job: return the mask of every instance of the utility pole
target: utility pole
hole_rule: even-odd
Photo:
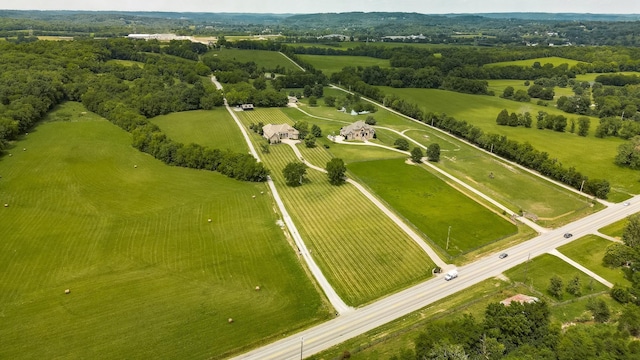
[[[581,184],[580,191],[581,193],[583,190],[583,188],[585,181],[584,179]]]
[[[302,360],[303,358],[303,348],[304,340],[302,336],[300,337],[301,343],[300,358]]]

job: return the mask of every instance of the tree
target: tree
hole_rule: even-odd
[[[503,98],[507,98],[508,99],[513,97],[514,93],[514,88],[511,86],[507,86],[504,90],[502,96]]]
[[[628,331],[631,335],[636,336],[640,336],[640,309],[637,305],[631,304],[627,304],[618,320],[618,329],[621,331]]]
[[[532,99],[531,98],[525,90],[521,89],[520,89],[516,91],[513,97],[514,100],[520,102],[528,102]]]
[[[310,96],[308,99],[309,106],[315,107],[316,105],[317,107],[317,98],[314,96]]]
[[[264,77],[265,76],[260,76],[253,81],[253,85],[256,90],[265,90],[267,87],[266,81]]]
[[[570,294],[571,294],[577,297],[581,295],[581,284],[580,277],[576,274],[569,282],[566,287],[566,291]]]
[[[414,147],[411,151],[411,158],[414,163],[421,163],[422,161],[423,153],[420,147]]]
[[[555,275],[554,276],[550,278],[550,283],[547,290],[554,297],[558,299],[562,299],[563,289],[563,282],[562,280],[559,276]]]
[[[312,96],[313,92],[313,90],[311,86],[309,85],[305,85],[303,89],[303,93],[304,97],[308,98],[308,97]]]
[[[305,146],[308,148],[313,148],[317,145],[315,143],[316,141],[316,137],[312,135],[314,134],[308,133],[306,137],[304,139]]]
[[[577,119],[578,121],[578,130],[577,134],[584,137],[587,136],[590,126],[590,120],[588,117],[582,116]]]
[[[627,218],[628,222],[624,229],[622,236],[622,240],[624,244],[637,251],[640,251],[640,215],[634,214]]]
[[[614,162],[618,165],[628,167],[632,169],[640,169],[640,136],[634,136],[629,142],[619,145],[618,149],[618,153],[615,158]],[[600,129],[601,125],[597,128]]]
[[[304,180],[304,176],[306,175],[306,171],[307,167],[304,163],[300,162],[289,162],[282,171],[286,184],[290,186],[298,186],[302,184]]]
[[[596,299],[590,298],[586,306],[587,310],[591,311],[595,321],[601,323],[608,322],[611,315],[611,312],[608,306],[604,300],[600,299]]]
[[[433,143],[429,145],[427,149],[426,154],[428,161],[435,162],[439,162],[440,156],[440,147],[438,143]]]
[[[313,124],[311,128],[311,135],[312,133],[314,137],[318,138],[322,137],[322,132],[321,128],[318,126],[319,125]]]
[[[293,128],[299,131],[299,138],[305,138],[309,132],[309,130],[308,123],[305,121],[297,121],[293,126]]]
[[[370,115],[365,119],[365,123],[369,125],[376,125],[377,121],[376,120],[373,116]]]
[[[409,143],[406,139],[402,138],[398,138],[394,143],[394,145],[397,149],[401,150],[406,151],[409,149]]]
[[[328,162],[327,161],[326,167],[328,179],[330,184],[335,185],[339,185],[344,183],[345,179],[344,175],[346,171],[346,167],[342,159],[338,158],[334,158]]]
[[[507,110],[508,109],[503,109],[498,115],[496,119],[496,124],[499,125],[507,125],[509,122],[509,114]]]
[[[336,98],[333,96],[326,96],[325,98],[324,96],[324,101],[325,105],[329,107],[333,107],[335,106]]]

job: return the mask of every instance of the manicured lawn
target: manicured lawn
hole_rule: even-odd
[[[330,306],[321,298],[276,222],[271,197],[259,193],[267,190],[265,184],[241,182],[215,173],[168,166],[131,147],[131,136],[114,125],[90,113],[80,116],[78,103],[67,103],[10,149],[12,156],[0,157],[0,202],[10,204],[0,211],[2,250],[0,254],[0,338],[0,359],[44,358],[119,359],[178,358],[201,359],[222,358],[238,351],[280,338],[284,334],[323,321],[331,316]],[[61,111],[72,114],[71,118],[57,116]]]
[[[616,166],[613,162],[618,147],[624,140],[612,137],[602,139],[592,136],[599,120],[591,117],[591,129],[588,137],[580,137],[575,134],[532,128],[498,126],[495,121],[498,113],[503,109],[518,113],[527,111],[534,115],[541,111],[551,114],[562,114],[570,119],[578,116],[569,115],[551,107],[538,106],[532,103],[521,103],[492,96],[471,95],[432,89],[398,89],[383,87],[383,91],[397,94],[410,102],[418,104],[423,111],[444,113],[460,120],[465,120],[481,128],[486,132],[499,134],[520,142],[529,142],[535,149],[548,152],[553,158],[557,158],[566,167],[574,166],[576,170],[591,178],[604,178],[610,182],[612,188],[609,199],[615,202],[628,198],[628,193],[640,193],[640,184],[634,171]]]
[[[577,269],[558,258],[549,254],[545,254],[519,265],[505,272],[506,276],[513,281],[521,282],[530,287],[539,294],[543,294],[544,299],[555,304],[558,300],[550,295],[547,290],[552,277],[556,275],[562,278],[565,287],[576,275],[580,278],[582,294],[583,296],[604,291],[608,288],[592,279]],[[565,292],[561,300],[568,300],[576,298],[572,295]]]
[[[619,238],[621,239],[624,232],[625,227],[627,226],[628,221],[626,218],[624,219],[616,222],[599,229],[598,231],[602,233],[603,234]]]
[[[348,169],[371,188],[385,201],[406,218],[450,256],[456,256],[480,247],[486,244],[514,234],[518,231],[515,225],[460,193],[438,178],[419,166],[405,164],[404,160],[396,159],[351,163]],[[446,249],[449,225],[451,230],[448,250]]]
[[[306,173],[309,181],[298,187],[285,186],[282,170],[290,161],[297,161],[294,152],[287,144],[270,146],[270,152],[260,154],[262,160],[271,170],[271,175],[290,213],[313,256],[333,286],[344,301],[351,305],[360,305],[429,278],[434,265],[427,255],[393,222],[351,185],[331,186],[328,182],[326,174],[310,169]],[[252,123],[294,123],[280,109],[259,109],[255,111],[238,113],[245,125]],[[325,149],[319,147],[311,151],[302,149],[304,156],[308,156],[312,162],[324,167],[330,158],[328,154],[320,154]],[[255,144],[266,141],[254,133],[251,137]]]
[[[310,63],[317,69],[323,71],[323,73],[329,76],[333,73],[340,72],[344,67],[351,66],[360,66],[365,67],[378,66],[383,68],[385,67],[389,67],[389,60],[362,56],[356,56],[312,55],[298,55],[301,59]]]
[[[151,120],[154,124],[158,125],[167,136],[174,140],[185,144],[194,143],[208,147],[224,150],[228,149],[236,152],[240,152],[244,153],[248,151],[247,145],[238,129],[237,125],[225,108],[217,108],[213,110],[200,110],[185,112],[173,113],[166,115],[156,117]]]
[[[614,284],[619,284],[625,286],[629,286],[632,284],[625,278],[624,274],[620,268],[610,268],[603,265],[602,260],[605,254],[606,248],[614,242],[604,239],[595,235],[587,235],[557,249],[565,255]]]
[[[524,66],[531,67],[535,62],[539,62],[542,67],[546,64],[551,64],[555,67],[562,64],[568,64],[569,67],[574,66],[582,62],[576,60],[558,57],[545,57],[543,58],[538,58],[522,60],[502,62],[499,62],[486,65],[484,66],[513,66],[511,65],[520,66]]]
[[[221,59],[238,61],[242,63],[251,62],[255,62],[259,68],[263,67],[268,69],[272,69],[279,65],[280,66],[288,70],[300,70],[295,64],[290,61],[284,56],[278,52],[263,50],[233,49],[225,48],[220,50],[212,50],[207,54],[213,54]]]
[[[514,87],[514,91],[523,90],[527,91],[529,88],[529,86],[525,86],[523,80],[518,80],[501,79],[497,80],[488,80],[488,90],[495,92],[496,96],[502,96],[504,89],[508,86]],[[561,96],[573,96],[574,94],[571,87],[554,87],[555,99],[557,100]],[[531,101],[532,103],[536,103],[540,99],[532,98]],[[555,101],[545,101],[551,104],[555,104]],[[532,80],[529,84],[533,84]]]

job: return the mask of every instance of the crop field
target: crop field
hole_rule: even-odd
[[[631,286],[631,282],[627,280],[621,268],[611,268],[604,266],[602,260],[605,254],[606,248],[614,242],[595,235],[587,235],[568,244],[561,246],[558,250],[565,255],[614,284],[618,284],[624,286]]]
[[[330,306],[321,298],[277,224],[271,197],[259,195],[266,185],[238,181],[210,172],[167,166],[132,147],[130,135],[95,114],[78,115],[76,103],[66,103],[12,147],[0,160],[0,202],[9,206],[0,209],[0,315],[1,358],[90,358],[113,359],[133,358],[202,359],[221,358],[237,351],[279,338],[284,333],[312,325],[331,316]],[[57,121],[56,112],[72,112],[70,121]]]
[[[299,70],[298,67],[284,56],[278,52],[263,50],[255,50],[233,49],[224,48],[220,50],[213,50],[208,53],[226,60],[233,60],[245,63],[248,62],[255,62],[259,68],[263,67],[268,69],[272,69],[279,65],[289,70]]]
[[[517,227],[513,224],[462,194],[438,178],[419,166],[407,165],[402,159],[391,160],[369,161],[350,164],[349,169],[388,203],[426,235],[445,252],[454,257],[487,244],[517,233]],[[447,249],[448,226],[451,226],[450,241]]]
[[[340,72],[344,67],[351,66],[361,66],[363,67],[380,66],[381,68],[390,67],[389,60],[362,56],[352,56],[306,55],[299,55],[300,58],[308,62],[328,76],[334,73]]]
[[[601,205],[592,206],[585,198],[577,195],[521,169],[510,165],[458,140],[426,126],[409,121],[383,109],[372,115],[377,119],[379,125],[402,131],[406,130],[405,135],[426,146],[434,142],[439,144],[442,152],[441,161],[435,165],[439,167],[500,202],[515,212],[523,210],[535,215],[543,226],[556,227],[600,209]],[[336,157],[342,158],[347,164],[352,162],[406,157],[399,153],[377,148],[367,147],[364,151],[361,146],[331,144],[329,151]],[[349,116],[325,107],[304,107],[304,110],[318,116],[339,119]],[[390,147],[400,135],[387,130],[377,128],[378,137],[377,141]],[[318,119],[309,117],[295,109],[287,109],[287,114],[300,120],[316,123],[324,129],[324,125]],[[343,123],[337,123],[338,129]],[[331,120],[325,123],[332,124]]]
[[[531,67],[535,62],[539,62],[542,67],[546,64],[551,64],[555,67],[564,64],[568,64],[569,67],[574,66],[582,62],[576,60],[558,57],[545,57],[543,58],[538,58],[523,60],[511,61],[494,63],[485,65],[489,67],[494,66],[513,66],[511,65],[520,66],[524,66]]]
[[[544,294],[544,298],[552,304],[558,300],[550,296],[547,290],[552,276],[556,275],[562,278],[564,286],[577,275],[580,279],[582,294],[584,296],[608,290],[605,286],[594,280],[577,269],[558,258],[549,254],[544,254],[508,270],[504,274],[513,281],[521,282],[530,287],[540,294]],[[575,299],[574,296],[565,292],[561,300]]]
[[[384,87],[385,92],[394,93],[418,105],[425,111],[445,113],[459,120],[465,120],[481,128],[486,132],[499,134],[520,142],[528,142],[536,149],[547,152],[567,167],[574,166],[577,170],[591,178],[605,178],[610,182],[612,187],[609,199],[615,202],[628,198],[630,193],[640,193],[640,185],[636,171],[619,167],[613,163],[618,147],[624,140],[612,137],[601,139],[593,135],[598,123],[598,118],[591,118],[591,128],[588,137],[582,137],[566,132],[561,133],[548,130],[539,130],[534,127],[530,128],[502,126],[498,126],[495,122],[498,113],[503,109],[518,113],[528,111],[532,114],[542,111],[552,114],[562,114],[570,119],[577,118],[550,107],[539,106],[532,103],[521,103],[492,96],[484,96],[464,94],[440,90],[426,89],[396,89]]]
[[[173,113],[156,117],[150,120],[155,124],[158,125],[167,136],[174,140],[185,144],[194,143],[204,146],[224,150],[228,149],[235,152],[247,153],[248,148],[244,139],[239,131],[235,122],[224,107],[220,107],[213,110],[200,110],[185,112]]]
[[[312,255],[342,299],[350,305],[360,305],[387,294],[409,286],[430,277],[434,264],[424,252],[393,222],[351,185],[331,186],[325,174],[311,169],[307,171],[308,182],[298,187],[285,186],[282,171],[287,163],[297,160],[294,153],[287,144],[271,146],[268,154],[261,154],[262,159],[271,171],[271,175],[287,207]],[[290,119],[278,109],[261,109],[253,112],[244,112],[239,114],[245,124],[261,122],[266,123],[292,123]],[[318,150],[303,152],[312,162],[325,163],[329,158]],[[253,142],[261,142],[257,134],[252,134]]]

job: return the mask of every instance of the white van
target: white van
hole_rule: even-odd
[[[445,275],[444,279],[447,281],[451,280],[457,277],[458,275],[457,269],[456,271],[455,269],[450,271]]]

